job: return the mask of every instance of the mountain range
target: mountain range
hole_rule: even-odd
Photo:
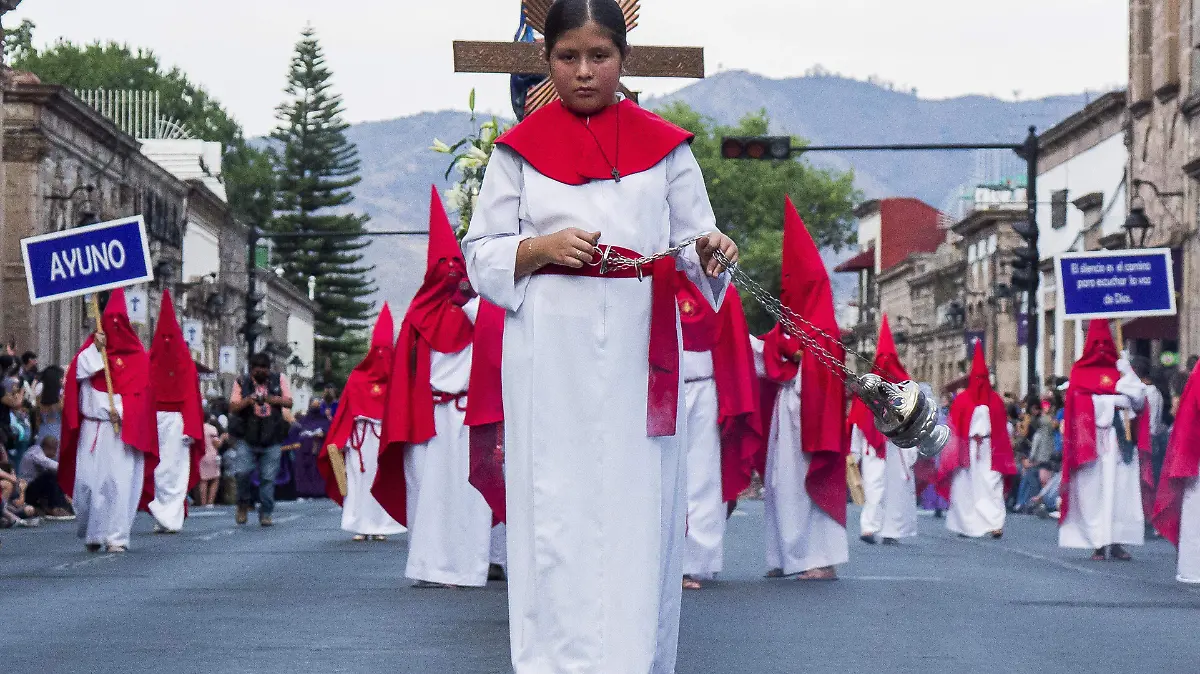
[[[734,124],[744,115],[766,109],[774,133],[797,135],[816,145],[923,143],[1021,143],[1032,125],[1044,131],[1084,106],[1090,98],[1083,93],[1025,101],[1009,101],[980,95],[938,100],[922,99],[914,91],[899,91],[881,84],[825,75],[777,80],[742,71],[728,71],[703,79],[670,95],[641,101],[651,110],[673,101],[682,101],[721,124]],[[440,111],[383,121],[356,124],[347,129],[347,137],[359,147],[362,182],[354,188],[355,207],[371,216],[370,230],[427,231],[430,184],[444,191],[451,183],[443,177],[450,158],[428,150],[434,137],[451,142],[472,133],[473,124],[467,111]],[[954,210],[966,186],[1024,174],[1024,163],[1008,152],[849,152],[810,155],[813,164],[855,172],[856,184],[866,198],[912,195],[944,210]],[[366,252],[368,262],[375,265],[379,297],[402,311],[420,284],[425,268],[425,236],[376,237]],[[850,275],[835,275],[835,294],[843,300],[854,291],[855,279]],[[830,254],[825,259],[831,266],[848,253]]]

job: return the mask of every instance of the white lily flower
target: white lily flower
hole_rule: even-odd
[[[460,172],[465,173],[471,170],[477,169],[483,166],[483,161],[472,156],[463,156],[456,163],[456,167]]]
[[[494,124],[489,123],[484,125],[481,129],[480,136],[482,142],[489,145],[492,144],[497,137],[497,131]]]
[[[432,146],[429,149],[439,153],[447,154],[451,152],[451,148],[447,144],[440,140],[434,137]]]
[[[473,145],[472,145],[466,153],[468,157],[478,160],[481,165],[489,159],[489,155],[481,149]]]
[[[445,192],[447,204],[450,210],[459,212],[466,201],[464,193],[459,185],[456,185]]]

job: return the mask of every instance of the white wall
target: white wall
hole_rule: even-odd
[[[293,315],[289,315],[287,321],[287,339],[293,350],[293,355],[298,358],[305,364],[299,368],[286,367],[290,379],[303,378],[308,380],[312,379],[314,372],[314,327],[312,321]],[[294,410],[303,411],[307,409],[311,392],[311,386],[298,387],[293,385]]]
[[[200,223],[189,219],[186,225],[183,246],[182,278],[184,282],[194,282],[197,278],[210,274],[218,274],[220,267],[220,253],[219,238],[217,233]]]
[[[1082,236],[1085,214],[1069,202],[1094,191],[1103,194],[1102,212],[1104,216],[1099,226],[1099,235],[1104,236],[1120,231],[1127,216],[1127,189],[1124,180],[1128,157],[1123,135],[1118,133],[1058,166],[1038,176],[1038,200],[1039,248],[1043,261],[1066,251],[1081,251],[1085,249]],[[1082,327],[1078,321],[1066,321],[1063,316],[1063,305],[1060,297],[1055,306],[1055,362],[1050,365],[1055,376],[1064,376],[1081,353],[1083,342]],[[1051,193],[1067,189],[1067,225],[1059,228],[1052,227]],[[1075,330],[1076,354],[1063,354],[1064,330]],[[1038,349],[1038,372],[1047,373],[1044,350]],[[1045,294],[1056,290],[1043,284],[1039,296],[1039,306],[1045,306]],[[1039,326],[1040,338],[1045,339],[1045,326]]]

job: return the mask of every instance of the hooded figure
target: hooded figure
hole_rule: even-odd
[[[1191,374],[1181,396],[1163,464],[1152,521],[1159,533],[1178,548],[1176,580],[1192,584],[1200,583],[1200,491],[1197,487],[1200,474],[1200,379],[1197,375],[1200,370],[1199,364]]]
[[[684,349],[681,358],[687,426],[687,472],[688,510],[683,566],[686,588],[699,589],[699,580],[713,577],[723,567],[723,540],[728,510],[750,483],[754,456],[761,444],[761,422],[753,352],[739,294],[734,286],[729,288],[719,311],[714,311],[697,287],[680,271],[677,295]]]
[[[1141,545],[1144,541],[1144,515],[1141,497],[1139,458],[1135,451],[1123,452],[1118,438],[1124,438],[1133,413],[1141,409],[1145,400],[1144,386],[1126,360],[1119,358],[1107,320],[1091,320],[1082,357],[1073,367],[1069,378],[1064,410],[1063,453],[1059,539],[1060,547],[1093,550],[1093,560],[1132,558],[1122,545]]]
[[[147,482],[146,496],[154,499],[148,503],[148,511],[155,518],[155,533],[178,533],[182,527],[186,511],[186,494],[199,483],[199,462],[204,453],[203,413],[197,368],[179,325],[171,297],[164,288],[159,315],[149,355],[157,421],[159,460],[151,482]]]
[[[939,457],[938,492],[950,502],[946,523],[948,529],[963,536],[978,537],[990,534],[995,538],[1001,538],[1006,516],[1004,497],[1005,477],[1015,475],[1016,471],[1011,440],[1008,430],[1006,409],[1002,399],[992,388],[983,350],[976,344],[967,388],[955,398],[950,411],[949,423],[951,434],[950,442]]]
[[[144,480],[151,480],[158,461],[157,426],[149,357],[128,319],[123,288],[111,292],[101,320],[112,385],[111,405],[102,356],[94,335],[88,337],[68,368],[64,384],[64,410],[58,481],[65,493],[72,497],[77,516],[78,532],[89,551],[124,552],[128,547],[133,519],[142,500]]]
[[[862,400],[854,398],[848,420],[852,454],[861,461],[861,469],[865,499],[860,518],[860,538],[866,543],[875,543],[875,534],[881,534],[884,544],[895,544],[899,538],[917,536],[916,484],[913,469],[918,457],[917,448],[903,449],[888,442],[885,436],[876,428],[874,416]],[[874,373],[893,383],[899,383],[911,379],[900,362],[886,314],[882,318],[873,369]]]
[[[836,373],[815,354],[801,352],[799,341],[777,325],[770,333],[752,342],[762,358],[764,419],[770,419],[764,450],[759,456],[758,468],[764,479],[768,576],[776,577],[800,574],[801,579],[823,580],[836,578],[835,565],[849,561],[845,528],[847,503],[845,421],[845,386]],[[788,309],[820,330],[810,330],[808,335],[837,360],[844,361],[844,350],[840,342],[829,276],[815,244],[789,197],[786,203],[784,226],[781,299]]]
[[[493,514],[481,494],[469,482],[470,446],[465,419],[476,317],[481,308],[466,274],[463,257],[435,187],[431,196],[429,251],[425,278],[402,322],[391,371],[383,419],[379,471],[371,493],[395,520],[409,527],[409,551],[406,574],[421,585],[481,586],[486,585]]]
[[[354,534],[354,540],[386,540],[386,536],[403,532],[404,528],[385,511],[371,493],[378,467],[382,421],[394,354],[394,325],[389,306],[385,301],[374,328],[368,353],[348,377],[318,460],[318,467],[325,482],[326,494],[343,508],[341,528]],[[344,485],[340,486],[336,476],[335,460],[344,465]]]

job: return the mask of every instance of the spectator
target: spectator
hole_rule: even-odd
[[[62,395],[63,369],[57,366],[50,366],[40,372],[40,394],[36,402],[37,436],[39,442],[41,438],[51,437],[60,438],[63,409]]]
[[[25,496],[26,482],[17,477],[5,455],[4,461],[0,463],[0,526],[7,528],[14,526],[27,527],[39,526],[40,522],[35,516],[36,511],[25,503]]]
[[[221,472],[221,460],[219,449],[222,442],[221,434],[217,427],[216,417],[210,416],[204,425],[204,453],[199,464],[199,506],[212,508],[215,502],[220,482]]]
[[[238,485],[238,504],[235,519],[238,524],[245,524],[255,496],[251,475],[257,468],[259,476],[258,496],[260,525],[265,527],[273,524],[275,480],[281,464],[281,444],[286,439],[289,428],[282,411],[292,406],[291,390],[286,375],[272,371],[270,357],[261,351],[250,358],[250,376],[240,378],[234,385],[230,402],[230,421],[237,421],[235,469]]]
[[[9,463],[19,465],[21,456],[32,443],[34,435],[28,411],[26,407],[20,381],[17,377],[7,377],[0,385],[0,442],[7,450]]]
[[[39,444],[32,447],[23,456],[18,473],[19,477],[27,482],[24,501],[51,520],[67,520],[74,519],[69,501],[57,481],[59,440],[57,436],[44,436]]]

